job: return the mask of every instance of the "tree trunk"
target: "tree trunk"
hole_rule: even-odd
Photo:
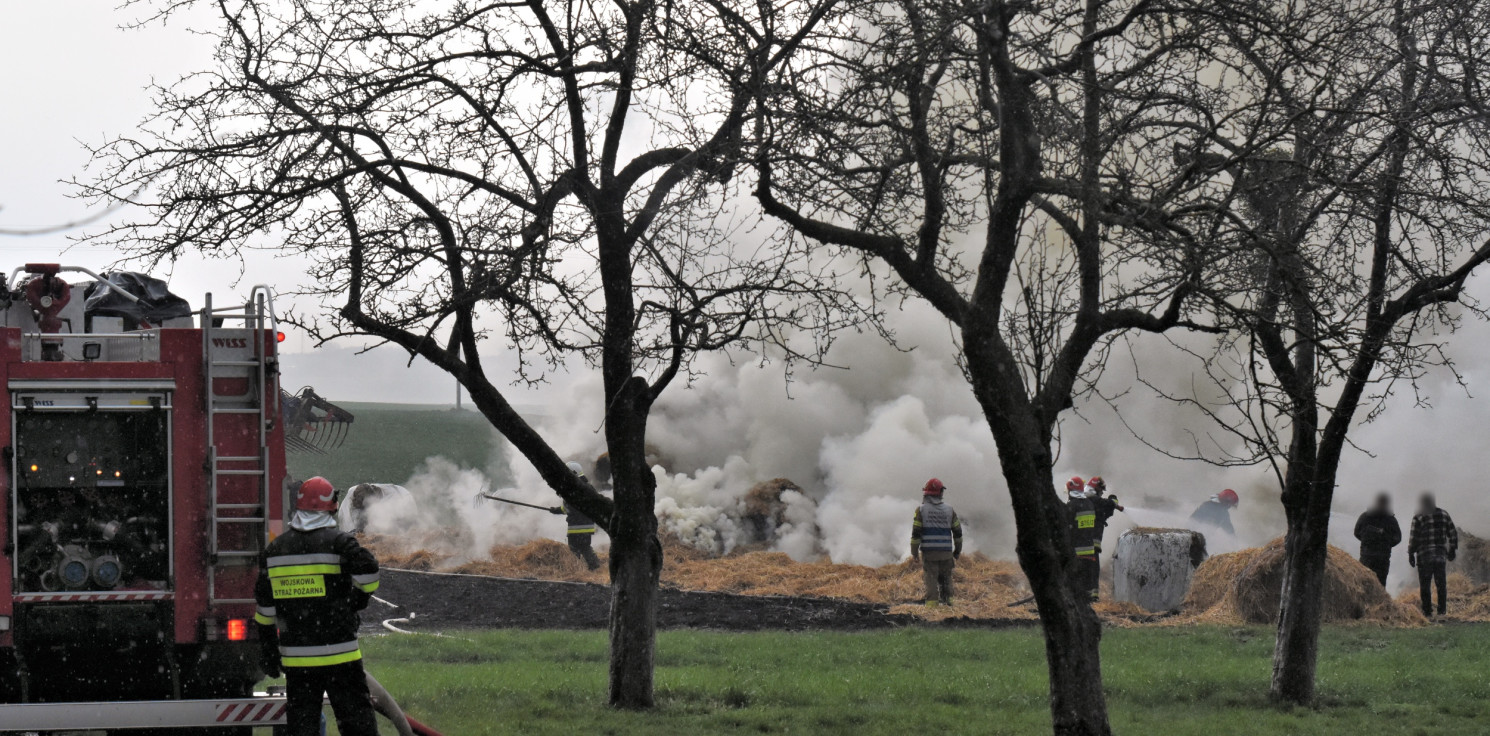
[[[625,709],[648,709],[654,706],[654,672],[657,598],[662,558],[655,512],[655,479],[645,459],[645,429],[650,406],[650,388],[644,379],[634,377],[623,382],[607,413],[606,432],[615,492],[615,510],[610,557],[612,604],[610,615],[610,705]]]
[[[1043,607],[1041,613],[1050,683],[1050,699],[1054,735],[1059,736],[1110,736],[1102,682],[1099,649],[1101,633],[1100,623],[1088,604],[1077,603],[1067,589],[1065,597],[1073,599],[1070,607],[1059,607],[1054,615],[1047,615]]]
[[[657,597],[662,553],[656,534],[655,515],[650,524],[631,513],[628,520],[617,519],[617,534],[612,537],[610,568],[613,595],[610,617],[610,679],[609,702],[614,707],[626,709],[648,709],[654,706],[654,687],[653,674],[655,654]],[[618,517],[626,515],[618,505]]]
[[[1301,514],[1290,514],[1285,542],[1286,564],[1281,593],[1280,612],[1273,659],[1274,665],[1269,697],[1276,702],[1308,706],[1314,699],[1318,644],[1322,614],[1322,596],[1327,558],[1327,511],[1321,524],[1319,515],[1305,512]]]
[[[996,381],[983,380],[986,375],[1000,375],[996,369],[980,372],[998,364],[989,354],[967,352],[973,386],[995,438],[1015,518],[1017,556],[1037,602],[1046,649],[1053,733],[1059,736],[1110,736],[1100,661],[1101,626],[1088,600],[1073,593],[1069,581],[1077,562],[1070,542],[1066,507],[1055,492],[1049,434],[1018,393],[1005,391]],[[985,338],[976,327],[964,332],[968,345],[977,348]]]

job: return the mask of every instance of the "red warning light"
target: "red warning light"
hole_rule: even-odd
[[[286,333],[279,330],[276,335],[277,342],[283,343],[286,339]]]
[[[228,619],[226,627],[227,640],[232,641],[245,641],[247,638],[247,619]]]

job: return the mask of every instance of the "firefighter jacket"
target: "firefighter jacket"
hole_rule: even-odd
[[[594,521],[578,509],[568,506],[567,502],[563,502],[560,507],[565,514],[569,535],[592,535],[596,533],[597,527]]]
[[[332,526],[307,532],[290,529],[270,543],[262,555],[255,593],[257,606],[255,620],[261,625],[260,631],[276,638],[283,667],[310,667],[340,664],[361,659],[357,636],[360,620],[359,614],[379,587],[379,567],[374,555],[359,544],[355,537]]]
[[[960,554],[962,546],[962,527],[956,511],[939,497],[927,496],[914,514],[911,539],[912,555],[923,554],[927,560],[949,559]]]
[[[1096,552],[1100,554],[1103,535],[1108,524],[1118,507],[1115,497],[1097,495],[1089,498],[1094,508],[1095,513],[1094,546]]]
[[[1190,518],[1193,521],[1215,527],[1229,534],[1235,534],[1230,517],[1230,507],[1220,501],[1212,499],[1205,502],[1193,512]]]
[[[1067,503],[1067,509],[1070,525],[1070,539],[1076,556],[1086,558],[1095,559],[1098,541],[1097,532],[1097,511],[1091,499],[1079,496],[1070,498]]]

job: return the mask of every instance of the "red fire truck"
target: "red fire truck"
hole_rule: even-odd
[[[279,420],[278,333],[269,289],[256,286],[248,303],[217,307],[209,295],[195,312],[156,281],[129,274],[100,276],[79,268],[31,264],[18,268],[0,288],[0,376],[12,406],[8,422],[0,423],[0,444],[8,490],[0,515],[5,537],[0,561],[0,732],[162,733],[246,736],[254,726],[283,724],[283,698],[253,692],[261,678],[254,638],[252,591],[258,554],[286,519],[285,431]]]

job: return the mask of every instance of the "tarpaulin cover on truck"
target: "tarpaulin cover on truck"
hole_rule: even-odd
[[[143,274],[131,272],[113,272],[102,275],[107,281],[140,300],[133,303],[115,291],[97,283],[89,284],[86,293],[85,312],[88,316],[121,317],[134,323],[144,322],[156,326],[168,319],[192,316],[192,309],[186,300],[170,292],[164,281]]]

